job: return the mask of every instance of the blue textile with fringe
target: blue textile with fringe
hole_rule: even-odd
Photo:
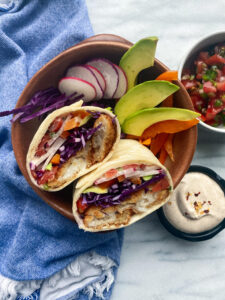
[[[122,231],[117,231],[101,234],[86,233],[78,229],[77,225],[64,217],[50,207],[35,194],[22,175],[15,160],[10,138],[10,132],[11,128],[10,117],[0,118],[0,221],[0,274],[13,280],[27,280],[47,278],[65,267],[83,253],[92,250],[100,255],[110,257],[118,266],[120,257],[122,238]],[[88,37],[93,34],[89,19],[85,2],[81,0],[18,0],[12,1],[0,0],[0,83],[0,111],[13,109],[26,84],[36,71],[51,59],[62,51]],[[110,296],[111,290],[105,293],[106,299]],[[78,299],[85,299],[88,297],[83,295]]]

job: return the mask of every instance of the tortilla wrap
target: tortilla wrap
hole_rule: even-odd
[[[88,111],[101,113],[100,116],[109,119],[114,136],[113,140],[108,141],[110,137],[106,130],[105,125],[101,123],[100,127],[93,135],[89,141],[87,141],[85,147],[74,156],[70,157],[69,160],[64,163],[59,167],[60,173],[53,182],[48,183],[47,191],[58,191],[62,189],[78,178],[100,166],[106,162],[112,155],[114,150],[120,139],[120,127],[118,121],[112,113],[108,110],[92,106],[86,106],[82,107],[83,101],[80,101],[76,103],[59,109],[48,115],[42,123],[33,138],[27,154],[26,165],[28,173],[33,184],[34,184],[40,188],[46,190],[45,186],[38,184],[34,177],[32,176],[31,165],[32,161],[37,161],[36,152],[43,137],[44,137],[50,126],[57,117],[63,116],[63,117],[78,111]],[[102,150],[103,140],[107,147]],[[92,163],[88,156],[92,155]],[[95,148],[101,149],[98,152]],[[92,149],[94,143],[95,150]]]
[[[111,230],[127,226],[141,219],[159,208],[167,202],[173,189],[173,183],[170,175],[168,171],[153,154],[149,149],[134,140],[125,139],[120,141],[115,150],[111,158],[97,169],[83,177],[79,180],[75,186],[73,198],[73,212],[75,219],[78,224],[79,228],[93,232]],[[149,191],[147,192],[143,189],[140,191],[134,192],[129,198],[128,204],[124,205],[122,200],[120,204],[104,208],[96,205],[92,210],[91,220],[94,215],[93,220],[87,224],[85,221],[85,217],[81,215],[77,208],[77,201],[80,199],[81,195],[86,189],[91,187],[103,174],[112,169],[120,168],[131,164],[137,164],[156,167],[156,169],[161,169],[168,183],[169,188],[154,193]],[[131,216],[127,215],[126,209],[134,209],[141,204],[142,206],[141,212],[137,209],[136,214],[132,212]],[[118,216],[116,218],[115,210]],[[87,217],[90,218],[89,212]],[[124,209],[119,206],[124,206]],[[103,218],[102,211],[104,215]]]

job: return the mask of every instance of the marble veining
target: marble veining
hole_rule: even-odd
[[[225,230],[212,239],[204,242],[192,243],[175,238],[162,227],[155,213],[126,229],[120,267],[111,300],[122,300],[126,299],[133,300],[202,300],[206,299],[215,300],[225,300]],[[149,1],[143,0],[136,1],[132,0],[116,0],[112,1],[106,0],[86,0],[95,34],[104,33],[110,33],[119,35],[133,42],[143,37],[154,35],[159,36],[156,57],[171,68],[177,68],[184,54],[197,40],[210,33],[224,30],[224,21],[225,1],[219,0],[215,2],[207,0],[172,1],[164,0],[153,0]],[[198,143],[192,164],[197,164],[211,168],[225,179],[225,135],[212,133],[199,126]]]

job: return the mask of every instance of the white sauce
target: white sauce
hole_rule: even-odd
[[[198,233],[209,230],[221,223],[225,217],[225,196],[223,191],[217,183],[208,176],[202,173],[195,172],[191,172],[186,174],[180,183],[174,191],[168,202],[163,207],[164,214],[170,223],[176,228],[184,232],[191,233]]]

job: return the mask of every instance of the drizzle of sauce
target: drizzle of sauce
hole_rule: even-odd
[[[169,198],[170,204],[166,203],[163,207],[164,213],[169,222],[176,228],[184,232],[191,233],[198,233],[209,230],[221,223],[225,217],[225,196],[223,191],[215,181],[205,174],[196,172],[191,172],[186,174],[180,183],[174,191],[170,199]]]

